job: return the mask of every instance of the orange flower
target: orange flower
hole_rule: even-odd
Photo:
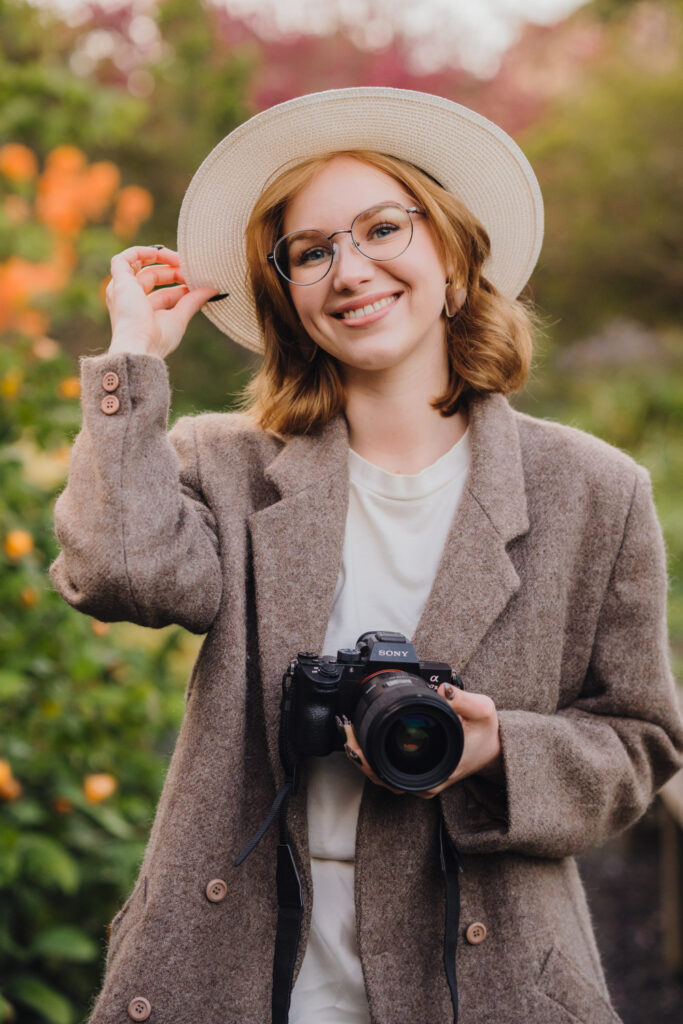
[[[5,538],[4,544],[5,552],[9,558],[16,561],[22,558],[31,552],[34,546],[32,535],[27,531],[23,529],[16,529],[9,532]]]
[[[100,300],[103,305],[106,305],[106,289],[108,285],[112,278],[110,274],[104,278],[100,280],[98,287],[98,293]]]
[[[0,379],[0,395],[7,399],[11,399],[16,398],[20,391],[23,381],[23,375],[19,369],[13,368],[9,368]]]
[[[131,237],[137,232],[141,223],[150,217],[153,211],[153,197],[149,191],[139,186],[127,186],[119,192],[112,226],[114,231],[118,235],[126,238]]]
[[[80,179],[44,175],[40,182],[36,203],[36,219],[60,234],[72,238],[80,233],[87,220],[81,206]]]
[[[100,219],[112,201],[113,196],[120,184],[120,172],[116,165],[108,161],[103,161],[91,165],[85,172],[81,180],[83,209],[88,217],[93,220]]]
[[[4,783],[0,784],[0,799],[4,800],[8,802],[13,801],[19,798],[23,792],[23,788],[20,782],[11,775]]]
[[[40,601],[40,592],[37,587],[29,585],[22,589],[20,596],[21,601],[24,606],[28,608],[35,606]]]
[[[36,176],[38,169],[38,164],[35,154],[26,146],[16,143],[8,143],[0,148],[0,173],[12,181],[19,182],[29,181]]]
[[[28,203],[22,197],[15,195],[9,195],[4,199],[3,206],[5,215],[11,224],[19,224],[25,222],[31,214],[31,209]]]
[[[61,174],[75,174],[81,171],[86,165],[87,159],[83,151],[74,145],[63,144],[52,150],[48,155],[45,162],[45,166],[46,172]]]
[[[68,466],[70,461],[71,451],[71,446],[67,444],[64,444],[52,451],[52,457],[57,464],[63,466]]]
[[[13,776],[10,763],[6,760],[0,760],[0,799],[7,801],[11,801],[17,799],[21,794],[23,790],[21,785],[17,779]]]
[[[89,775],[84,779],[83,788],[86,799],[92,803],[99,803],[104,801],[114,793],[118,785],[117,781],[114,776],[108,773],[98,773]]]
[[[79,397],[80,393],[80,380],[78,376],[74,375],[61,380],[57,388],[57,392],[59,396],[65,399],[74,399]]]
[[[38,310],[27,309],[18,313],[14,318],[13,324],[16,330],[20,333],[28,337],[37,337],[45,333],[49,327],[49,318],[47,314]]]
[[[38,358],[44,360],[54,359],[59,355],[60,351],[59,343],[55,340],[47,336],[43,336],[34,342],[32,348],[33,354]]]
[[[56,811],[61,814],[66,814],[71,813],[74,809],[74,805],[71,801],[64,797],[57,797],[54,801],[53,806]]]
[[[91,627],[92,631],[96,636],[101,637],[106,636],[111,630],[110,624],[93,619],[91,622]]]

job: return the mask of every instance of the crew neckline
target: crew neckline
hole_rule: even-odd
[[[351,484],[382,497],[403,500],[412,500],[425,497],[437,491],[468,471],[470,459],[470,438],[468,425],[463,435],[447,452],[417,474],[404,474],[391,472],[375,465],[361,456],[349,447],[349,468]]]

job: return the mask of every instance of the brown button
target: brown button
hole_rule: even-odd
[[[214,879],[208,883],[205,890],[207,898],[213,903],[221,902],[227,896],[227,885],[225,881],[221,879]]]
[[[101,403],[101,409],[106,415],[111,415],[117,412],[120,407],[120,403],[118,398],[112,394],[106,396]]]
[[[106,392],[113,392],[119,385],[119,377],[115,372],[111,371],[105,373],[102,379],[102,386]]]
[[[487,930],[485,925],[480,922],[474,922],[467,927],[465,934],[466,941],[473,945],[477,945],[483,942],[487,935]]]
[[[137,995],[129,1004],[127,1010],[129,1017],[135,1021],[144,1021],[148,1019],[151,1013],[151,1003],[145,998]]]

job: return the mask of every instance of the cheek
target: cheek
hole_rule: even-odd
[[[310,288],[298,287],[289,285],[289,292],[293,308],[298,319],[303,323],[310,319],[316,307],[316,304],[313,296],[309,294]]]

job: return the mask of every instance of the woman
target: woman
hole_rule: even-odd
[[[623,454],[578,431],[517,414],[503,396],[523,384],[530,356],[531,320],[516,298],[536,262],[542,234],[542,206],[533,171],[510,138],[478,115],[440,98],[388,89],[353,89],[302,97],[253,118],[216,147],[194,177],[181,211],[178,254],[166,248],[136,247],[114,257],[107,297],[114,332],[109,353],[82,362],[84,424],[74,448],[68,486],[56,505],[56,529],[62,548],[51,575],[67,602],[101,619],[126,619],[156,627],[175,622],[207,635],[188,686],[186,712],[135,889],[112,923],[106,978],[91,1019],[96,1024],[126,1020],[398,1024],[615,1022],[573,855],[633,823],[681,761],[683,734],[667,659],[663,549],[646,473]],[[378,628],[409,637],[420,659],[453,667],[465,689],[442,683],[438,693],[463,725],[464,750],[455,770],[426,791],[408,794],[378,778],[348,716],[338,718],[346,752],[305,760],[294,792],[279,743],[281,677],[300,651],[333,656]],[[168,382],[163,357],[176,347],[191,316],[200,308],[232,338],[265,354],[241,415],[210,414],[180,419],[167,436]],[[236,868],[234,858],[266,818],[276,793],[290,795],[278,845],[272,828]]]

